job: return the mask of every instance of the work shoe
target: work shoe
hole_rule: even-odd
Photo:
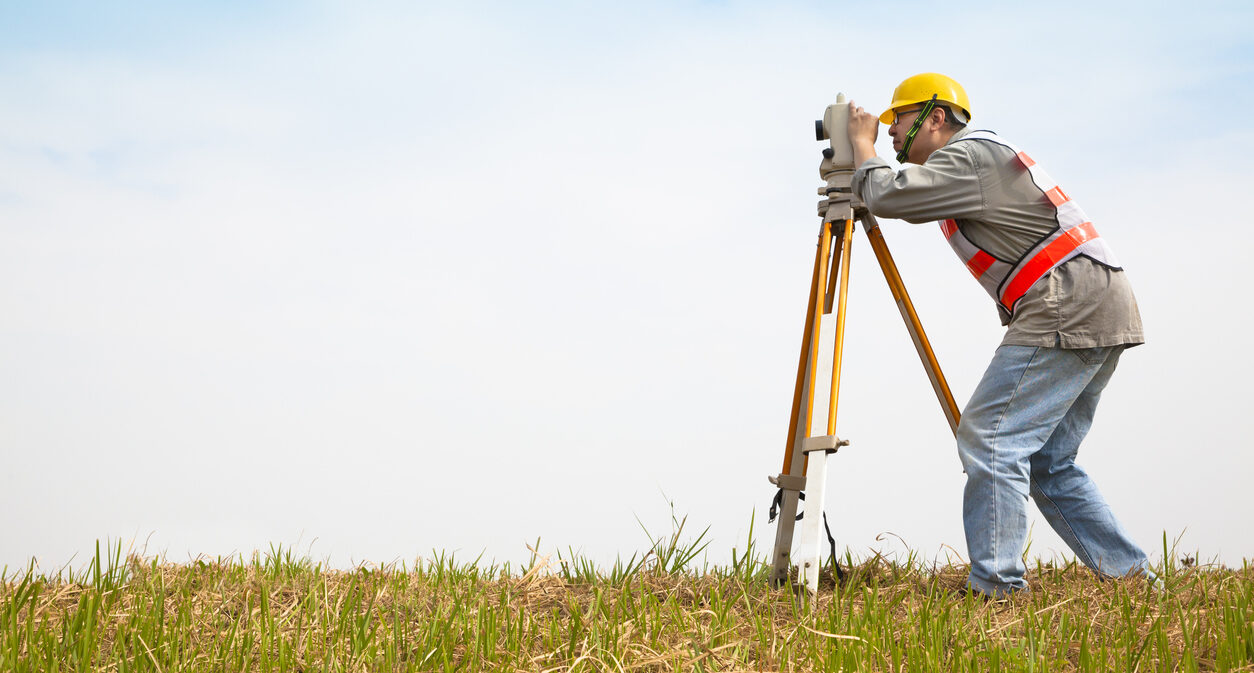
[[[955,599],[964,600],[970,597],[976,602],[1000,604],[1006,603],[1010,601],[1012,596],[1021,592],[1023,590],[1018,590],[1004,593],[999,596],[991,595],[973,587],[969,586],[964,586],[953,590],[952,594]]]

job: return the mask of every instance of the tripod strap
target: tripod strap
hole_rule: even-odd
[[[772,501],[768,514],[768,523],[773,523],[776,519],[778,515],[778,511],[782,504],[784,489],[779,488]],[[800,521],[804,516],[804,511],[796,515],[795,520]],[[798,496],[800,500],[805,500],[805,496],[804,492],[798,491]]]
[[[838,581],[843,581],[845,578],[845,574],[837,559],[835,541],[829,526],[827,517],[825,512],[823,513],[825,532],[829,541],[831,561]]]
[[[837,559],[836,544],[829,525],[827,516],[824,511],[823,518],[825,532],[829,542],[831,560],[837,579],[842,582],[845,578],[845,573]],[[784,489],[777,490],[768,512],[768,523],[774,523],[778,515],[778,511],[782,503]],[[798,496],[800,500],[805,500],[805,493],[798,490]],[[794,517],[799,521],[803,519],[804,511]]]

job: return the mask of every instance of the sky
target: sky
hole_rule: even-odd
[[[812,124],[840,92],[879,112],[900,80],[921,71],[945,72],[967,88],[975,126],[994,130],[1032,154],[1086,211],[1122,260],[1139,300],[1148,342],[1124,355],[1079,458],[1153,562],[1167,553],[1233,565],[1254,557],[1252,359],[1245,338],[1254,328],[1244,297],[1254,133],[1244,121],[1254,79],[1254,10],[1246,3],[1062,3],[1052,11],[983,2],[937,11],[927,3],[645,2],[631,3],[0,2],[0,567],[78,567],[100,540],[173,561],[290,549],[336,566],[408,562],[438,554],[519,564],[538,551],[608,563],[642,551],[685,519],[684,539],[706,533],[708,564],[726,564],[750,539],[766,554],[774,538],[765,516],[782,459],[815,240],[819,152]],[[944,561],[966,558],[960,515],[963,478],[951,435],[865,240],[855,241],[838,434],[853,443],[830,461],[828,515],[842,551]],[[957,400],[965,404],[1003,334],[994,308],[931,225],[880,222]],[[1034,509],[1029,555],[1049,560],[1070,554]]]

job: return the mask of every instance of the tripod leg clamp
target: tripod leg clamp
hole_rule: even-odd
[[[847,446],[851,443],[847,440],[842,440],[838,437],[834,435],[824,435],[804,439],[802,443],[802,453],[810,453],[816,451],[823,451],[827,453],[833,453],[843,446]]]
[[[794,476],[783,474],[773,477],[768,477],[768,481],[782,490],[791,491],[805,491],[806,479],[804,476]]]

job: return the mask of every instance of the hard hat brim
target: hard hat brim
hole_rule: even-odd
[[[958,119],[961,123],[968,123],[970,118],[969,113],[963,108],[959,106],[950,107],[952,104],[947,101],[938,101],[938,105],[949,107]],[[878,119],[882,123],[886,125],[891,125],[894,119],[896,106],[887,110],[880,115]],[[902,103],[899,107],[905,107],[909,105],[918,103]],[[957,114],[957,111],[962,111],[962,115]],[[962,119],[964,115],[967,119]],[[918,101],[922,103],[927,101]]]

